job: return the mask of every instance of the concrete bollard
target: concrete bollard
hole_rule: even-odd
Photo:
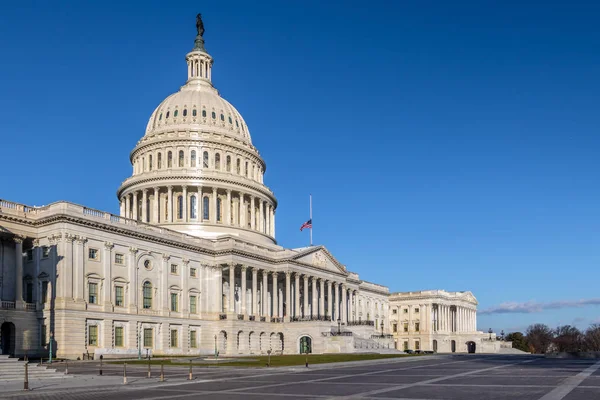
[[[68,360],[65,360],[66,367],[65,370],[65,375],[68,375]]]
[[[148,363],[147,378],[151,378],[151,360],[149,356],[148,358]]]
[[[164,361],[161,362],[160,377],[160,382],[164,382]]]
[[[190,360],[189,375],[188,380],[193,380],[192,365],[192,360]]]
[[[26,361],[25,368],[24,386],[23,390],[29,390],[28,373],[28,364]]]
[[[102,376],[103,374],[103,368],[102,370],[103,364],[103,355],[100,355],[100,364],[99,375]]]
[[[308,364],[308,352],[305,353],[306,358],[305,359],[305,366],[307,369],[309,365]]]
[[[123,384],[127,384],[127,378],[126,367],[127,363],[124,363],[123,376]]]

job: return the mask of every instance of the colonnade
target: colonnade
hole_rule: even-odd
[[[335,322],[348,323],[355,319],[354,307],[357,290],[350,288],[344,283],[295,271],[276,271],[236,264],[231,264],[224,266],[228,271],[223,273],[223,295],[222,313],[235,314],[245,317],[262,317],[274,319],[285,319],[289,321],[314,320],[331,320]]]
[[[434,304],[432,308],[432,318],[434,329],[435,331],[444,332],[472,332],[476,331],[476,311],[474,308],[457,305],[438,304]]]
[[[124,217],[147,223],[192,223],[205,222],[249,229],[267,234],[275,237],[275,207],[271,202],[249,193],[214,187],[207,187],[196,185],[183,185],[179,186],[156,187],[129,192],[121,198],[120,215]]]

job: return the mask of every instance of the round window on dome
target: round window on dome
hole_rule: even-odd
[[[211,115],[212,117],[212,119],[216,119],[216,113],[213,111]]]
[[[169,117],[170,113],[171,112],[167,111],[166,116],[167,120]]]
[[[175,110],[174,113],[174,117],[177,117],[178,115],[178,110]]]
[[[183,111],[183,115],[184,117],[187,116],[187,109],[184,109]]]
[[[193,117],[196,117],[197,115],[197,110],[195,109],[193,109],[192,114]]]
[[[202,110],[202,117],[206,118],[206,110]]]

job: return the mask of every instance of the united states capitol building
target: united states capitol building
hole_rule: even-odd
[[[392,293],[385,286],[365,281],[335,258],[324,246],[288,249],[276,244],[276,197],[263,180],[267,164],[253,145],[249,129],[240,113],[212,85],[213,59],[205,49],[201,19],[193,49],[186,55],[187,81],[178,91],[164,99],[152,113],[143,136],[129,155],[134,171],[118,188],[119,216],[63,201],[38,208],[4,200],[0,200],[0,344],[2,354],[48,356],[51,349],[55,357],[166,355],[263,354],[269,350],[276,354],[389,351],[405,349],[444,352],[496,352],[500,346],[493,335],[476,331],[476,298],[469,292],[431,291]]]

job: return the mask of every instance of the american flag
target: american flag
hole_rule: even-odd
[[[312,228],[312,219],[310,219],[301,225],[300,231],[302,231],[304,229]]]

